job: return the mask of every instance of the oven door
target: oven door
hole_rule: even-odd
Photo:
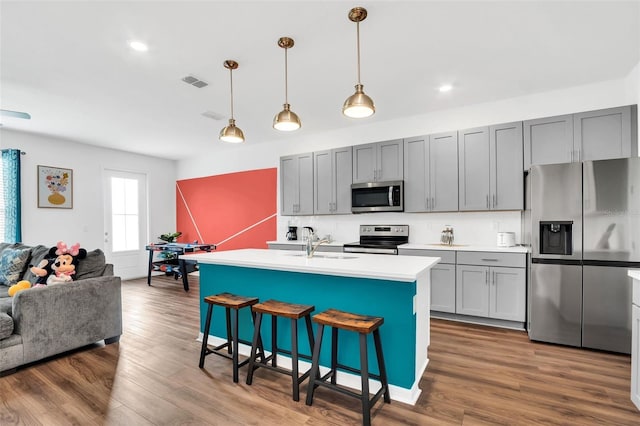
[[[352,244],[345,244],[343,247],[343,251],[347,253],[359,253],[380,254],[384,254],[397,255],[398,253],[397,245],[383,244],[362,244],[354,243]]]
[[[352,213],[358,213],[369,212],[404,211],[403,200],[403,181],[391,181],[389,182],[375,182],[356,184],[352,184]]]

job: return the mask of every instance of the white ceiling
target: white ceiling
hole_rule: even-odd
[[[247,145],[259,143],[432,111],[627,76],[640,59],[639,26],[639,2],[587,1],[507,1],[407,1],[255,1],[122,1],[0,1],[1,66],[0,100],[1,108],[29,112],[32,120],[2,117],[4,128],[61,137],[85,143],[175,159],[195,156],[202,148],[223,144],[217,138],[229,115],[229,72],[222,67],[225,59],[236,59],[240,65],[234,73],[234,110],[238,126],[244,130]],[[352,6],[366,6],[370,16],[361,24],[362,78],[366,93],[374,99],[378,111],[372,118],[351,121],[341,115],[341,105],[352,92],[356,79],[356,26],[346,16]],[[284,134],[271,129],[272,120],[284,101],[284,51],[276,45],[280,36],[291,36],[296,44],[289,52],[289,102],[304,124],[300,131]],[[202,90],[186,84],[180,78],[191,74],[211,84]],[[127,43],[134,38],[147,42],[150,48],[146,54],[130,50]],[[226,117],[218,122],[200,114],[209,110]],[[437,90],[442,83],[452,83],[455,89],[445,95]]]

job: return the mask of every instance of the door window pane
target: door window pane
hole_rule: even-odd
[[[139,243],[140,239],[139,232],[138,180],[115,177],[111,177],[112,207],[112,234],[113,252],[132,250],[138,250],[140,246]]]

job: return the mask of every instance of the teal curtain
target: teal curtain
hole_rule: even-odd
[[[12,243],[21,242],[22,238],[21,233],[21,209],[20,170],[20,150],[12,149],[3,149],[1,153],[4,197],[5,215],[5,235],[2,241]]]

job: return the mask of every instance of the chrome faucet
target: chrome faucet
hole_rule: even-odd
[[[319,241],[314,245],[312,241],[313,240],[312,235],[313,237],[313,233],[312,232],[306,242],[306,257],[308,258],[312,258],[315,251],[321,244],[331,242],[327,239],[323,239]]]

